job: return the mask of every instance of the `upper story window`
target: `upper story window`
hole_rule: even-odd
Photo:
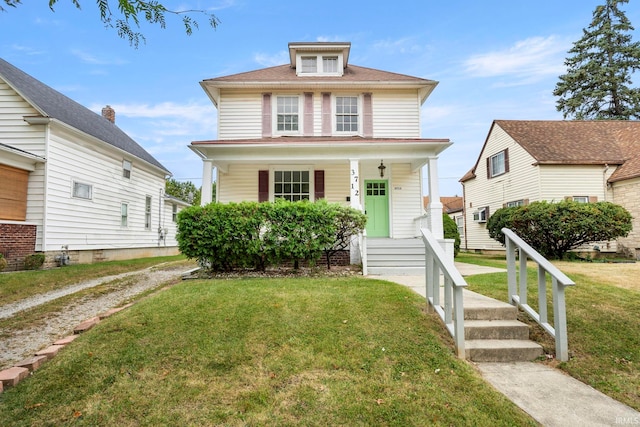
[[[338,96],[336,99],[336,132],[358,132],[358,96]]]
[[[506,149],[502,151],[487,158],[487,172],[488,178],[492,178],[509,172],[508,154],[508,150]]]
[[[92,199],[92,185],[84,183],[73,181],[73,192],[72,194],[74,198],[78,198],[90,200]]]
[[[296,71],[297,75],[312,76],[320,76],[324,75],[337,76],[341,76],[343,67],[343,59],[341,55],[333,53],[334,54],[322,54],[307,53],[303,54],[298,54],[296,62]]]
[[[322,68],[323,73],[337,73],[338,71],[338,57],[336,56],[325,56],[322,58],[323,70]]]
[[[130,179],[131,176],[132,164],[131,162],[125,159],[122,163],[123,173],[123,177],[129,179]]]
[[[317,73],[317,57],[315,56],[304,56],[302,57],[301,58],[301,68],[302,66],[301,72],[304,73]]]
[[[278,132],[285,133],[297,133],[299,130],[299,96],[278,96],[277,99],[276,128]]]

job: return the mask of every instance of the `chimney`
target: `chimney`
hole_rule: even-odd
[[[113,123],[115,123],[115,111],[110,105],[106,105],[102,110],[102,116],[108,120]]]

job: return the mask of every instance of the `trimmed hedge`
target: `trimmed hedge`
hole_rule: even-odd
[[[264,271],[268,266],[292,261],[296,269],[302,260],[314,265],[325,252],[330,266],[330,257],[337,248],[342,249],[345,234],[358,234],[364,227],[367,219],[362,212],[336,204],[329,204],[323,200],[313,203],[307,201],[293,202],[279,200],[273,203],[246,202],[238,203],[212,203],[205,206],[193,206],[183,210],[178,215],[178,231],[177,238],[180,251],[190,259],[197,259],[201,265],[216,271],[230,271],[236,269],[253,269]]]

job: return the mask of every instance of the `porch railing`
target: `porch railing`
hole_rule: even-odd
[[[429,312],[435,311],[440,317],[454,340],[458,358],[465,358],[463,290],[468,285],[438,241],[428,229],[422,228],[421,233],[425,248],[425,278],[427,303]],[[441,273],[444,279],[444,306],[441,307],[440,294]]]
[[[519,307],[531,317],[549,334],[555,339],[556,353],[556,358],[561,361],[569,361],[566,319],[565,288],[576,284],[511,230],[503,227],[502,231],[505,236],[506,254],[507,261],[509,302]],[[538,313],[527,303],[527,258],[538,264],[537,272],[538,292]],[[547,309],[547,273],[551,277],[553,305],[553,326],[549,323]],[[519,271],[516,271],[516,249],[519,255]]]

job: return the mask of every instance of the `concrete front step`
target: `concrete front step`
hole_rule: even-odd
[[[519,340],[529,340],[529,327],[525,324],[516,320],[469,320],[464,323],[465,331],[465,340],[504,340],[508,339]]]
[[[543,348],[538,344],[529,340],[467,340],[465,343],[465,355],[466,359],[477,362],[513,362],[532,361],[543,354]]]

